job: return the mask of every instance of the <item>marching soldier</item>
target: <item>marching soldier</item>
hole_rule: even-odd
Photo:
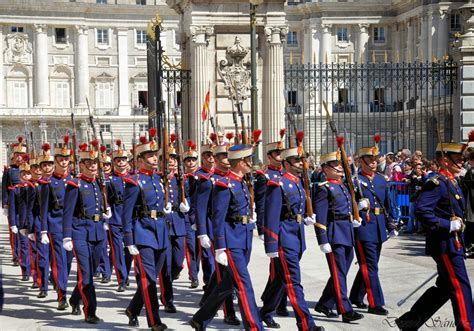
[[[361,169],[357,177],[358,185],[362,190],[358,193],[360,198],[358,205],[362,219],[362,224],[359,228],[355,229],[355,235],[356,243],[355,247],[357,259],[359,264],[359,270],[354,281],[350,294],[350,299],[353,304],[360,308],[366,308],[367,306],[363,301],[365,295],[367,294],[368,306],[368,313],[379,315],[387,315],[388,311],[384,307],[384,298],[378,274],[378,264],[380,257],[382,245],[387,239],[387,230],[391,230],[390,237],[398,234],[396,230],[396,224],[390,219],[387,211],[389,204],[387,189],[387,183],[384,176],[377,173],[377,166],[378,144],[380,139],[378,135],[375,136],[376,145],[373,147],[362,148],[358,151]]]
[[[436,285],[429,288],[417,301],[409,311],[396,320],[397,326],[403,330],[417,330],[440,308],[449,300],[451,300],[457,330],[472,330],[474,326],[474,316],[470,281],[467,272],[464,259],[465,249],[464,244],[463,227],[465,211],[465,202],[461,187],[455,178],[460,173],[464,160],[462,154],[467,145],[459,143],[443,143],[437,145],[436,154],[436,159],[442,167],[439,173],[427,180],[417,200],[416,215],[421,221],[427,230],[426,241],[426,251],[436,262],[438,274]]]
[[[70,303],[75,314],[79,309],[80,300],[82,299],[85,322],[92,324],[96,324],[102,321],[96,315],[97,302],[93,278],[94,272],[98,267],[103,247],[106,241],[106,235],[104,227],[104,220],[110,218],[111,210],[103,208],[106,203],[103,199],[100,185],[98,181],[99,159],[98,140],[93,140],[87,150],[87,144],[81,145],[79,155],[80,160],[79,164],[81,173],[79,177],[67,181],[67,187],[64,200],[65,202],[63,218],[63,246],[66,251],[73,251],[77,262],[78,280],[70,299]]]
[[[160,320],[156,281],[165,261],[166,251],[169,244],[169,234],[165,216],[172,212],[172,207],[170,203],[165,207],[164,202],[164,193],[160,176],[156,172],[158,165],[158,146],[155,140],[156,128],[151,128],[149,141],[144,137],[140,137],[141,144],[136,146],[137,166],[138,174],[125,179],[126,183],[124,195],[123,223],[124,229],[124,242],[135,261],[137,283],[138,287],[126,310],[130,326],[139,326],[138,316],[145,303],[148,326],[155,330],[166,330],[167,326]]]
[[[245,330],[263,330],[263,326],[261,321],[256,303],[252,284],[247,267],[252,241],[255,220],[250,218],[252,208],[249,204],[250,196],[247,186],[244,180],[244,176],[252,171],[252,162],[253,146],[240,144],[230,147],[228,151],[228,157],[231,168],[228,175],[216,181],[212,196],[212,215],[213,237],[215,248],[216,261],[223,266],[229,268],[223,268],[222,279],[209,298],[189,323],[196,331],[205,329],[225,300],[233,291],[229,283],[233,283],[239,298],[239,304]],[[193,319],[199,316],[198,320]]]
[[[255,203],[257,215],[257,230],[260,238],[264,239],[264,232],[263,223],[265,208],[265,195],[267,188],[267,182],[270,180],[279,180],[283,173],[281,152],[283,151],[283,143],[282,141],[285,134],[285,129],[280,129],[280,141],[266,144],[268,164],[265,171],[257,170],[255,178]],[[280,291],[281,299],[276,311],[277,315],[282,316],[288,316],[289,314],[287,308],[287,295],[284,284],[282,279],[275,278],[274,267],[274,259],[270,259],[270,264],[269,268],[270,272],[268,280],[261,298],[263,302],[268,301],[267,296],[271,287],[274,292],[274,285],[279,283],[282,290]],[[267,318],[266,324],[269,326],[270,318]]]
[[[115,141],[117,148],[112,152],[113,164],[113,174],[108,178],[110,179],[107,183],[107,198],[111,208],[112,216],[108,221],[108,238],[112,264],[114,268],[118,284],[117,292],[124,292],[126,288],[128,280],[128,274],[126,266],[123,245],[123,227],[122,223],[124,190],[125,186],[125,180],[129,175],[127,168],[128,162],[128,152],[122,146],[122,142],[119,139]]]
[[[327,180],[313,187],[313,208],[317,213],[317,222],[315,226],[316,235],[320,249],[326,256],[331,275],[315,308],[316,311],[323,314],[327,317],[332,318],[339,316],[331,310],[335,302],[338,313],[342,315],[343,322],[348,323],[361,319],[363,315],[354,311],[347,295],[347,275],[354,256],[354,227],[360,226],[359,221],[354,219],[350,192],[341,179],[344,174],[341,158],[340,150],[321,155],[320,162]]]
[[[46,246],[50,245],[50,257],[53,279],[58,296],[58,310],[65,310],[68,306],[66,298],[67,288],[67,281],[72,261],[73,253],[67,253],[63,247],[63,215],[64,201],[67,182],[73,178],[68,174],[71,152],[66,142],[69,138],[65,138],[65,144],[63,148],[55,148],[53,156],[50,152],[50,145],[46,143],[42,146],[43,153],[39,158],[40,165],[43,175],[39,182],[38,197],[40,204],[41,233],[40,244]],[[44,258],[40,260],[40,272],[43,285],[48,278],[49,272],[49,266]],[[38,297],[45,297],[47,293],[46,289],[38,293]],[[73,315],[81,312],[73,311]],[[40,249],[47,250],[45,246]]]
[[[321,327],[316,327],[304,297],[303,289],[301,283],[301,275],[299,262],[306,247],[305,242],[304,225],[313,225],[315,221],[315,215],[305,218],[306,205],[305,198],[305,192],[300,177],[303,170],[303,166],[298,149],[294,147],[281,151],[281,157],[285,171],[283,175],[279,177],[270,178],[267,183],[268,190],[265,194],[265,211],[263,223],[265,242],[265,253],[271,258],[274,269],[286,286],[291,303],[294,309],[298,330],[325,330]],[[271,315],[281,300],[282,292],[286,292],[280,283],[270,283],[267,294],[263,300],[264,304],[260,311],[260,315],[267,326],[273,328],[280,328],[279,324],[274,321]]]

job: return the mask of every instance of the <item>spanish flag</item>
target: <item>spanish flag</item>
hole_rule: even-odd
[[[209,110],[210,96],[210,90],[209,88],[206,94],[205,99],[202,110],[201,115],[202,122],[203,121],[207,120]]]

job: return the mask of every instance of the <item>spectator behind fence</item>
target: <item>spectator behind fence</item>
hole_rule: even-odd
[[[411,233],[414,232],[420,232],[422,229],[421,225],[415,218],[415,210],[416,202],[422,187],[425,181],[424,173],[424,169],[422,164],[415,164],[411,173],[409,177],[409,192],[410,198],[409,221],[407,227],[407,232]]]
[[[426,173],[426,179],[428,179],[435,175],[439,172],[439,165],[437,161],[435,160],[433,160],[429,162],[429,167]]]
[[[395,156],[393,152],[390,152],[386,154],[385,159],[386,165],[385,163],[384,174],[385,176],[388,181],[392,181],[392,173],[395,166],[399,164],[395,161]]]
[[[471,151],[468,155],[468,168],[466,173],[461,182],[462,187],[466,205],[466,226],[464,234],[465,244],[467,248],[474,243],[474,151]]]

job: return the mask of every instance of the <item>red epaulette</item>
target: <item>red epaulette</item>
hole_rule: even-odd
[[[267,186],[273,186],[277,187],[281,186],[280,182],[278,181],[276,181],[272,179],[267,181]]]
[[[67,183],[67,185],[70,185],[74,187],[79,188],[79,182],[75,182],[74,180],[68,180]]]
[[[41,184],[48,184],[49,182],[48,181],[43,179],[39,179],[38,182]]]
[[[9,166],[5,165],[4,166],[4,172],[9,170],[10,169]]]
[[[34,184],[29,181],[28,181],[24,183],[32,188],[36,187],[35,186]]]
[[[256,171],[256,175],[265,175],[265,172],[263,170],[259,169]]]
[[[8,186],[8,190],[11,191],[15,189],[15,186]]]
[[[133,176],[133,178],[131,177],[126,177],[124,178],[124,182],[131,184],[135,186],[139,185],[138,184],[136,177],[137,176]]]
[[[206,181],[209,180],[211,174],[209,172],[209,175],[207,176],[203,174],[201,174],[199,175],[199,179],[206,180]]]
[[[229,187],[229,179],[226,177],[222,177],[224,178],[221,178],[215,182],[215,185],[223,187],[228,189]]]

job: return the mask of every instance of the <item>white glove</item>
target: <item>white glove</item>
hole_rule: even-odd
[[[3,208],[3,215],[7,217],[8,215],[8,208]]]
[[[19,231],[22,236],[27,236],[28,233],[27,229],[24,228]]]
[[[12,233],[17,234],[18,233],[18,229],[17,226],[11,226],[10,228],[12,232]]]
[[[350,222],[352,222],[354,228],[357,228],[361,226],[362,224],[362,219],[357,220],[355,219],[354,219]]]
[[[399,234],[399,232],[395,229],[393,230],[388,234],[388,238],[392,238],[398,236]]]
[[[332,249],[329,243],[324,244],[320,245],[319,244],[320,249],[323,253],[327,254],[332,252]]]
[[[210,238],[206,235],[202,235],[198,236],[200,243],[201,247],[206,248],[206,249],[211,247],[211,243]]]
[[[72,239],[68,237],[64,238],[63,239],[63,248],[67,251],[72,251],[73,247]]]
[[[224,247],[223,249],[219,249],[215,251],[215,258],[218,263],[225,266],[228,266],[228,262],[227,255],[225,251],[226,250]]]
[[[103,218],[107,220],[111,218],[112,216],[112,212],[110,207],[109,206],[106,210],[106,212],[102,214]]]
[[[260,240],[264,241],[264,235],[263,234],[258,236]]]
[[[305,225],[309,226],[310,225],[314,225],[316,222],[316,216],[314,213],[311,217],[307,216],[308,217],[305,217],[304,221]]]
[[[252,224],[257,222],[257,217],[255,213],[254,213],[252,217],[249,217],[249,224]]]
[[[28,235],[28,239],[32,241],[36,241],[35,234],[31,233],[29,234]]]
[[[366,198],[362,198],[364,199],[360,199],[360,201],[358,203],[358,209],[361,210],[367,210],[369,207],[369,200]]]
[[[195,231],[197,231],[197,227],[195,222],[194,224],[191,225],[191,229]]]
[[[277,258],[279,257],[279,253],[277,252],[269,252],[271,253],[266,253],[266,255],[270,258]]]
[[[453,217],[449,220],[451,220],[450,225],[450,232],[455,232],[460,230],[462,225],[462,219],[458,217]]]
[[[42,231],[41,234],[41,241],[40,239],[41,244],[46,245],[48,245],[50,242],[49,238],[46,231]]]
[[[109,224],[105,222],[104,221],[103,227],[105,231],[108,231],[109,229]]]
[[[164,214],[168,215],[172,213],[172,206],[170,202],[169,201],[167,205],[163,210]]]
[[[187,202],[186,199],[185,201],[180,203],[179,208],[179,209],[181,213],[185,213],[189,212],[190,208],[190,207]]]
[[[127,246],[127,248],[128,249],[130,254],[134,256],[137,255],[139,255],[139,251],[137,247],[135,246],[137,245],[131,245]]]

